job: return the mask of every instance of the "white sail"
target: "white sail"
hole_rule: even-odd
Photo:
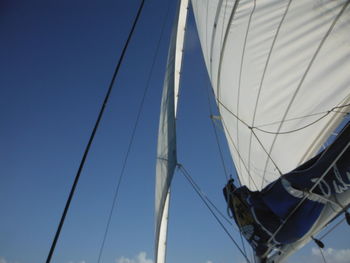
[[[265,185],[309,159],[315,154],[344,116],[341,112],[349,111],[345,107],[349,102],[350,70],[350,9],[348,0],[333,1],[329,0],[308,1],[274,0],[224,0],[192,0],[195,17],[205,61],[214,91],[232,156],[242,184],[247,186],[252,190],[262,189]]]
[[[188,4],[188,0],[181,0],[179,6],[178,13],[174,25],[168,55],[167,68],[164,83],[161,107],[160,121],[159,126],[156,173],[156,185],[155,208],[156,225],[155,238],[155,263],[164,263],[166,254],[166,243],[168,219],[168,214],[170,194],[170,186],[174,171],[177,164],[176,151],[176,137],[175,122],[179,89],[180,77],[182,62],[183,50]]]

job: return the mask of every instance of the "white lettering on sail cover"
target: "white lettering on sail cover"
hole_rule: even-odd
[[[350,185],[350,183],[349,183],[344,182],[344,177],[343,179],[336,165],[334,165],[333,169],[334,175],[334,179],[328,182],[323,178],[319,181],[319,178],[312,178],[311,181],[315,183],[320,181],[319,182],[318,187],[322,193],[322,195],[328,198],[330,197],[332,192],[334,192],[338,194],[340,194],[344,192],[349,189]],[[346,175],[349,181],[350,182],[350,173],[346,171]]]

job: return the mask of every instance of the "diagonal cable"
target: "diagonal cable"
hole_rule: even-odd
[[[178,164],[180,170],[196,192],[207,207],[211,213],[225,232],[229,237],[242,255],[243,255],[247,262],[250,263],[250,261],[247,256],[245,252],[243,251],[230,233],[219,218],[218,217],[213,210],[209,205],[206,200],[206,199],[201,190],[195,183],[190,175],[184,167],[180,164]]]
[[[100,263],[101,261],[102,255],[104,248],[105,243],[108,233],[112,217],[114,212],[118,197],[120,187],[127,163],[129,156],[134,140],[138,125],[144,105],[145,100],[150,86],[150,83],[154,68],[159,52],[160,44],[163,37],[166,21],[169,16],[170,8],[170,4],[168,0],[168,6],[164,16],[160,35],[156,47],[156,51],[153,57],[150,72],[149,72],[147,81],[142,97],[139,107],[137,115],[129,142],[128,146],[120,173],[119,177],[113,198],[113,200],[109,214],[101,246],[99,250],[99,254],[97,262]]]
[[[62,228],[72,199],[81,174],[83,168],[88,154],[101,120],[112,90],[117,76],[125,55],[127,49],[132,36],[144,5],[144,0],[142,0],[139,7],[137,14],[133,22],[133,24],[128,36],[113,75],[108,89],[104,100],[102,105],[98,116],[86,147],[81,161],[77,172],[68,198],[63,212],[53,241],[47,258],[45,263],[50,263],[53,254]]]

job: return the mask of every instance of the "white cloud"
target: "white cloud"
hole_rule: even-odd
[[[322,250],[324,256],[326,260],[326,262],[335,263],[350,263],[350,249],[340,249],[330,248],[326,248]],[[290,259],[286,262],[291,263],[298,263],[302,262],[313,263],[317,263],[324,262],[319,248],[317,247],[313,247],[308,255],[301,256],[297,257],[294,257],[294,259]]]
[[[16,261],[7,261],[4,257],[0,257],[0,263],[19,263]]]
[[[213,263],[213,262],[209,260],[205,263]]]
[[[116,263],[153,263],[153,260],[149,259],[147,259],[147,255],[146,252],[140,252],[137,256],[132,259],[124,257],[119,257],[121,258],[116,259]]]
[[[341,249],[327,248],[323,250],[323,253],[325,257],[328,262],[337,263],[350,263],[350,249]],[[322,255],[321,254],[320,249],[313,247],[312,250],[312,255],[319,257],[321,259]]]

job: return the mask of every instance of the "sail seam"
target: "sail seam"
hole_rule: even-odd
[[[245,169],[247,172],[249,176],[249,181],[253,181],[254,186],[258,189],[256,184],[250,172],[250,170],[245,163],[238,150],[236,145],[233,140],[230,133],[227,128],[223,119],[222,122],[224,125],[226,133],[229,135],[229,138],[234,148],[238,155],[240,160],[243,164]],[[267,153],[266,149],[264,147],[259,139],[250,126],[231,111],[218,99],[217,100],[222,107],[233,116],[241,122],[249,129],[251,130],[254,135],[265,152]],[[281,170],[276,166],[276,168],[279,172]]]
[[[271,55],[273,50],[282,25],[287,14],[292,0],[290,0],[287,5],[283,15],[275,33],[274,38],[271,45],[267,59],[265,63],[265,65],[262,76],[260,82],[259,88],[256,100],[255,105],[252,123],[252,126],[254,126],[258,104],[265,77],[266,72],[270,61]],[[248,169],[250,170],[251,157],[252,139],[253,133],[251,132],[250,134],[248,156]],[[264,171],[262,183],[264,180],[265,174],[266,172]],[[266,170],[266,167],[263,169]],[[267,160],[269,160],[268,157]]]
[[[254,0],[254,3],[253,8],[249,17],[244,43],[242,53],[240,67],[239,78],[238,87],[236,105],[237,103],[236,111],[237,109],[237,117],[239,117],[239,109],[240,103],[239,105],[240,97],[241,83],[243,68],[244,61],[246,48],[247,41],[251,23],[253,15],[255,11],[256,7],[256,0]],[[236,136],[237,140],[237,146],[238,152],[240,148],[239,141],[239,122],[237,118],[236,122],[237,132]],[[241,162],[239,162],[239,168],[241,171]],[[249,177],[248,185],[250,188],[250,179]]]
[[[212,73],[213,72],[212,65],[212,59],[214,44],[214,40],[216,35],[217,29],[216,31],[217,25],[217,24],[221,10],[223,0],[220,0],[218,4],[218,5],[215,17],[213,26],[212,35],[210,51],[209,64],[210,62],[210,73],[211,77],[213,76]]]
[[[347,7],[349,5],[350,1],[347,1],[333,21],[326,33],[322,39],[319,45],[309,63],[291,99],[282,119],[282,121],[280,125],[279,124],[278,132],[279,132],[283,125],[283,121],[286,117],[302,85],[315,60],[321,49],[331,33],[335,25]],[[271,154],[278,136],[278,134],[277,133],[270,147],[269,154]],[[267,159],[265,164],[264,173],[264,177],[265,177],[269,159]]]
[[[223,58],[223,54],[224,54],[227,41],[228,34],[231,27],[231,24],[237,9],[239,4],[240,0],[236,0],[231,12],[229,19],[227,23],[227,26],[225,30],[224,40],[222,42],[222,35],[221,38],[221,46],[220,55],[218,63],[217,83],[217,99],[220,99],[220,81],[222,62]],[[223,31],[224,29],[224,25],[222,29]],[[224,17],[223,22],[224,24],[224,21],[225,17]],[[227,7],[227,3],[226,6],[225,11]]]

